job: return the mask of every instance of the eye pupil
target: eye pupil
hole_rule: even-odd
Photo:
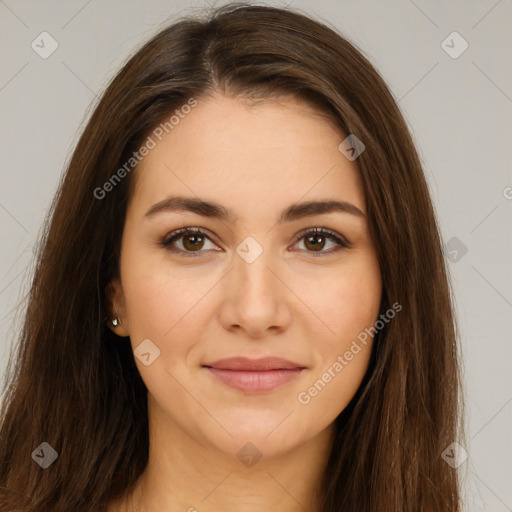
[[[204,243],[204,239],[202,235],[194,234],[190,234],[192,235],[184,235],[183,238],[183,244],[186,249],[195,249],[199,248],[200,249]],[[192,242],[192,243],[189,247],[189,243],[190,239],[196,239],[196,243]],[[197,239],[199,239],[199,243],[197,243]]]
[[[326,238],[321,235],[311,235],[313,236],[306,237],[306,247],[310,242],[311,244],[311,240],[316,240],[321,239],[323,243],[317,243],[313,242],[311,247],[315,250],[320,248],[321,249],[324,247],[325,243],[325,239]]]
[[[206,240],[211,240],[210,237],[201,231],[187,228],[186,229],[178,230],[161,240],[160,243],[166,250],[183,255],[198,256],[207,251],[202,250]],[[343,238],[329,231],[315,229],[302,234],[299,239],[304,245],[310,254],[327,255],[339,251],[344,248],[351,248],[350,242],[346,242]],[[324,251],[327,240],[332,240],[336,247],[330,251]]]

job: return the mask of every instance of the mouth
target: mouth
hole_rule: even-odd
[[[215,377],[229,387],[248,393],[259,393],[270,391],[295,379],[307,368],[297,363],[283,359],[274,357],[270,357],[258,359],[251,359],[243,357],[236,357],[221,360],[214,362],[201,365],[206,369]]]

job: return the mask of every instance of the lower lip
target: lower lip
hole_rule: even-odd
[[[229,370],[206,367],[209,371],[227,385],[241,391],[255,393],[269,391],[293,380],[301,373],[302,369],[281,369],[261,371],[251,371]]]

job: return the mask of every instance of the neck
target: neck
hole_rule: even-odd
[[[139,479],[131,496],[116,505],[109,508],[109,512],[158,512],[179,510],[185,512],[238,512],[242,504],[244,512],[262,512],[272,510],[283,512],[318,512],[320,508],[320,488],[323,474],[332,445],[334,426],[330,425],[313,438],[285,453],[271,453],[264,448],[260,451],[252,445],[247,445],[244,453],[247,457],[238,457],[235,449],[232,454],[222,450],[203,439],[196,439],[162,414],[154,412],[149,414],[150,445],[148,463],[144,472]],[[256,461],[253,457],[261,453],[262,458]],[[245,446],[246,442],[240,442],[237,446]]]

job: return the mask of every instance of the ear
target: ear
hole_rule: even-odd
[[[112,332],[118,336],[123,337],[128,337],[129,335],[128,325],[125,309],[125,305],[124,294],[122,290],[121,284],[118,279],[114,279],[105,287],[105,293],[107,308],[109,316],[107,320],[107,325]],[[119,323],[115,326],[112,323],[112,319],[119,318]]]

